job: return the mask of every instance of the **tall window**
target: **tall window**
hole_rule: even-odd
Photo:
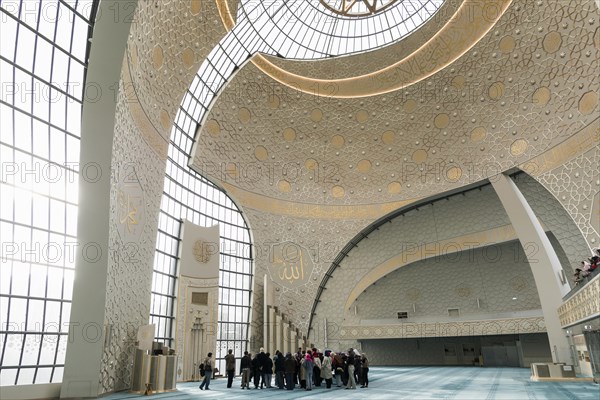
[[[152,291],[150,323],[156,324],[156,338],[173,347],[173,336],[178,250],[182,218],[201,226],[210,226],[220,224],[221,245],[220,258],[217,351],[216,358],[218,370],[225,371],[224,358],[229,348],[234,349],[235,357],[241,357],[247,346],[248,338],[252,275],[252,252],[249,229],[239,209],[223,191],[192,170],[187,165],[196,125],[183,107],[178,114],[171,135],[159,222]]]
[[[1,261],[0,266],[0,385],[7,385],[58,382],[62,380],[73,285],[77,220],[79,145],[88,43],[97,7],[97,0],[0,0],[0,124],[0,157],[1,161],[0,208]]]

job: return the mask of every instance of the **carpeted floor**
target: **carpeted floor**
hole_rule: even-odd
[[[292,391],[273,389],[258,389],[244,390],[240,389],[240,377],[235,378],[233,388],[227,390],[225,377],[211,381],[210,391],[200,391],[198,382],[178,383],[178,391],[144,396],[123,392],[104,397],[106,399],[133,399],[137,398],[172,399],[192,399],[196,398],[219,399],[247,399],[251,398],[270,399],[331,398],[380,399],[405,399],[416,400],[439,399],[474,400],[547,400],[600,400],[600,386],[591,382],[534,382],[530,380],[530,370],[522,368],[437,367],[373,367],[370,371],[368,388],[358,388],[354,390],[346,390],[339,388],[326,389],[324,385],[309,391],[297,388]]]

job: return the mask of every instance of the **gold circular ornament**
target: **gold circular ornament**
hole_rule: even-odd
[[[357,122],[361,123],[365,123],[368,120],[369,116],[368,112],[364,110],[361,110],[357,112],[355,116]]]
[[[434,125],[439,129],[443,129],[447,127],[450,121],[449,115],[445,113],[441,113],[443,114],[438,114],[434,119]]]
[[[428,152],[422,149],[419,149],[414,152],[412,156],[412,160],[416,163],[422,163],[426,161],[428,156]]]
[[[497,100],[503,97],[505,93],[505,84],[502,82],[495,82],[489,87],[488,92],[489,97],[493,100]]]
[[[255,157],[260,161],[266,161],[268,157],[268,153],[267,149],[263,146],[260,146],[260,145],[255,148]]]
[[[278,183],[278,190],[283,193],[287,193],[290,192],[291,188],[291,184],[286,180],[280,180]]]
[[[200,263],[205,264],[209,261],[210,261],[211,255],[205,242],[201,240],[198,240],[194,242],[193,251],[194,258]]]
[[[240,107],[238,114],[238,118],[240,121],[241,122],[245,124],[249,123],[251,119],[251,113],[249,109],[244,107],[242,107],[241,109]]]
[[[195,56],[193,50],[188,47],[182,53],[182,59],[183,63],[186,68],[189,68],[193,66],[195,61]]]
[[[581,113],[585,115],[591,114],[597,106],[599,102],[599,97],[597,93],[593,91],[589,91],[582,96],[578,104],[578,108]]]
[[[394,142],[395,138],[395,132],[390,130],[391,131],[387,131],[382,134],[382,139],[383,143],[388,144],[390,144]]]
[[[211,119],[207,121],[205,125],[208,132],[211,136],[215,137],[219,136],[221,132],[221,128],[219,123],[216,119]]]
[[[532,96],[532,103],[536,105],[543,106],[547,105],[551,98],[551,92],[549,88],[545,87],[541,87],[536,90]]]
[[[291,128],[287,127],[289,128],[284,129],[283,133],[283,137],[286,141],[290,142],[295,140],[296,136],[296,132],[295,129]]]
[[[341,149],[344,145],[345,144],[345,140],[343,136],[339,135],[335,135],[331,140],[331,144],[337,149]]]
[[[371,170],[372,164],[370,160],[364,159],[360,161],[359,162],[357,166],[357,167],[359,171],[365,173]]]
[[[310,114],[310,119],[314,122],[320,122],[323,118],[323,114],[322,110],[321,110],[317,108],[317,109],[312,110]]]
[[[317,169],[318,167],[318,163],[316,160],[312,159],[307,159],[305,162],[305,166],[308,170],[313,171]]]
[[[458,167],[452,167],[446,172],[446,176],[451,182],[455,182],[457,181],[461,178],[462,174],[462,169]]]
[[[480,126],[475,128],[471,131],[471,141],[475,143],[479,142],[483,140],[484,140],[487,135],[487,132],[485,128]]]
[[[518,139],[513,142],[511,146],[510,151],[513,156],[518,156],[522,154],[527,150],[528,146],[528,142],[524,139]]]
[[[345,189],[341,186],[334,186],[332,189],[332,193],[333,197],[337,198],[341,198],[345,196]]]
[[[395,181],[388,184],[388,193],[392,194],[396,194],[400,193],[401,189],[401,185],[399,182]]]

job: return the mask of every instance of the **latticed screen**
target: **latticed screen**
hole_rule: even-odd
[[[193,292],[192,295],[192,301],[191,299],[192,304],[199,305],[208,305],[208,293],[206,292]]]

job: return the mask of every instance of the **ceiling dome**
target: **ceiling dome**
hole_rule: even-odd
[[[373,50],[397,42],[421,26],[437,12],[445,1],[441,0],[324,0],[317,1],[295,0],[274,0],[257,2],[242,0],[238,7],[236,35],[241,42],[245,42],[244,38],[248,38],[254,48],[261,47],[261,51],[287,58],[300,59],[315,59],[346,55]],[[260,45],[266,44],[267,50]],[[248,22],[251,28],[247,27]]]

